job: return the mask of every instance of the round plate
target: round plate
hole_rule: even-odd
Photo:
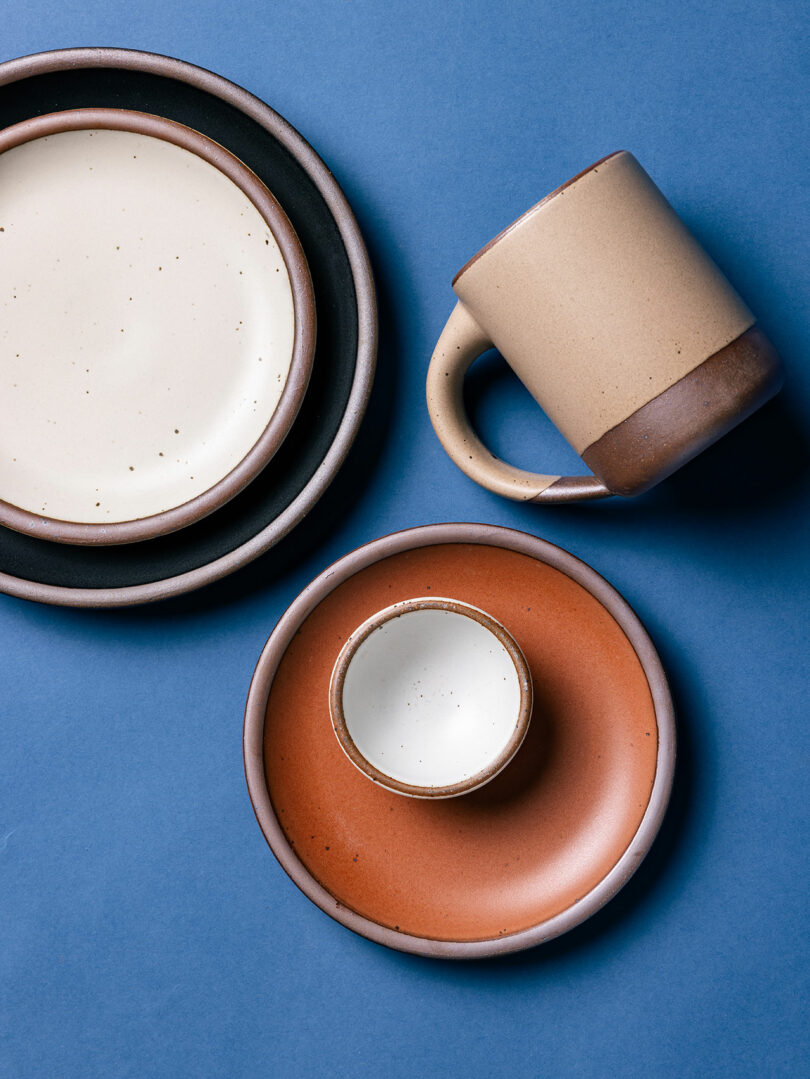
[[[249,692],[244,725],[244,761],[248,788],[257,819],[278,861],[302,891],[328,914],[356,932],[387,946],[423,955],[468,958],[518,951],[559,935],[588,918],[624,885],[649,849],[662,820],[671,789],[675,755],[674,717],[667,681],[649,636],[622,597],[592,569],[556,546],[529,535],[494,526],[451,524],[416,528],[374,541],[331,566],[298,597],[277,625],[261,656]],[[404,798],[374,785],[345,758],[331,727],[328,702],[329,677],[336,657],[351,631],[374,612],[397,601],[433,593],[467,602],[486,610],[513,635],[531,667],[536,702],[528,736],[511,764],[487,786],[463,797],[440,802]]]
[[[129,543],[170,533],[210,514],[245,488],[267,464],[291,428],[306,393],[314,357],[316,316],[310,276],[300,244],[282,208],[257,176],[220,145],[189,128],[161,117],[121,109],[76,109],[35,117],[0,131],[0,176],[2,225],[0,272],[5,344],[0,381],[0,523],[46,540],[79,544]]]
[[[74,606],[117,606],[147,602],[189,591],[227,575],[273,546],[312,508],[339,469],[356,434],[366,406],[374,372],[377,321],[373,282],[362,238],[341,189],[313,150],[287,122],[261,101],[219,76],[174,59],[120,49],[76,49],[41,54],[0,65],[0,128],[57,109],[110,106],[148,112],[181,122],[222,144],[259,176],[281,203],[299,237],[312,274],[318,321],[318,342],[310,386],[295,424],[276,456],[251,485],[222,509],[180,532],[154,540],[108,548],[70,548],[0,529],[0,590],[29,599]]]

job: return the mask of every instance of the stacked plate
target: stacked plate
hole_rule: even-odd
[[[376,342],[376,309],[369,265],[356,223],[339,187],[310,146],[271,108],[219,76],[165,57],[114,49],[79,49],[42,54],[0,65],[0,302],[3,308],[0,410],[0,590],[28,598],[69,605],[110,606],[145,602],[191,590],[231,572],[274,544],[310,510],[340,466],[357,431],[372,382]]]
[[[416,954],[462,959],[517,952],[560,935],[589,918],[623,887],[648,852],[663,818],[671,790],[675,757],[675,717],[666,677],[648,634],[622,597],[591,568],[563,550],[536,537],[490,525],[452,523],[419,527],[375,540],[331,565],[298,596],[270,635],[256,668],[246,704],[243,750],[247,784],[258,822],[279,863],[307,897],[338,922],[379,943]],[[530,726],[514,757],[490,781],[456,797],[406,797],[414,790],[359,765],[330,713],[334,674],[348,642],[393,605],[412,606],[415,597],[443,597],[435,605],[464,604],[493,620],[515,642],[529,671],[534,700]],[[429,681],[422,648],[411,651],[417,666],[377,667],[368,676],[378,700],[390,705],[386,684],[421,696]],[[443,688],[458,684],[458,669],[448,670]],[[410,731],[417,745],[427,745],[427,734]],[[381,704],[377,715],[381,730],[389,725]]]

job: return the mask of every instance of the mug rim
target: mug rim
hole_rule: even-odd
[[[261,434],[236,465],[210,487],[189,500],[148,516],[107,523],[64,520],[30,511],[0,498],[0,525],[31,536],[64,544],[105,546],[142,541],[165,535],[201,520],[231,500],[253,480],[277,452],[292,427],[308,387],[314,360],[316,336],[316,309],[310,271],[298,237],[283,208],[259,177],[230,151],[199,131],[166,117],[128,109],[97,107],[68,109],[29,118],[0,131],[0,153],[50,135],[83,130],[116,130],[155,137],[194,154],[226,176],[246,197],[261,216],[278,245],[289,278],[293,305],[293,346],[288,375],[278,402]]]
[[[453,277],[451,284],[453,288],[467,270],[493,247],[550,201],[610,160],[620,156],[630,154],[625,150],[618,150],[607,154],[560,185],[525,211],[516,219],[504,228],[472,256]]]
[[[486,611],[460,600],[438,597],[417,597],[397,602],[374,613],[354,630],[343,644],[332,670],[329,687],[329,709],[334,733],[346,756],[367,778],[392,792],[420,799],[446,799],[472,792],[496,777],[513,759],[525,739],[532,718],[533,690],[531,674],[523,652],[509,631]],[[418,610],[438,610],[456,614],[476,621],[496,637],[506,651],[515,669],[520,689],[520,700],[514,727],[505,746],[486,766],[464,780],[439,786],[427,786],[399,780],[376,767],[358,748],[348,728],[343,707],[343,690],[348,670],[360,647],[371,635],[390,621]]]

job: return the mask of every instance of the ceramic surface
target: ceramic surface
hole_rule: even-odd
[[[560,501],[639,493],[677,468],[775,393],[782,378],[774,348],[754,325],[754,316],[633,156],[623,151],[603,159],[540,202],[492,241],[459,272],[453,286],[459,299],[431,360],[426,390],[434,428],[450,456],[473,479],[497,493],[520,500]],[[545,412],[594,471],[596,477],[556,477],[517,469],[493,457],[474,433],[464,411],[461,383],[474,358],[493,345],[502,353]],[[647,466],[642,476],[633,468],[635,454],[621,426],[629,421],[645,428]],[[739,381],[739,356],[748,356],[747,377]],[[654,420],[639,413],[657,401]]]
[[[522,653],[504,627],[478,608],[446,598],[420,597],[386,607],[353,631],[334,664],[329,689],[330,714],[338,741],[351,762],[370,779],[397,793],[420,798],[447,798],[469,793],[493,779],[513,758],[526,736],[532,708],[531,676]]]
[[[353,215],[332,176],[308,144],[272,109],[245,91],[211,73],[168,58],[124,50],[84,49],[43,54],[0,65],[0,126],[59,108],[115,105],[171,117],[227,147],[278,195],[301,241],[312,273],[318,311],[318,340],[312,378],[296,423],[276,455],[255,480],[223,509],[178,533],[144,543],[92,549],[60,546],[0,528],[0,590],[45,602],[82,606],[110,606],[140,603],[185,592],[224,576],[273,546],[312,508],[339,469],[362,419],[374,372],[376,345],[376,306],[368,259]]]
[[[277,450],[294,421],[308,384],[315,344],[315,309],[309,272],[295,233],[281,208],[257,177],[232,155],[195,131],[158,117],[121,110],[83,109],[37,117],[0,132],[1,239],[0,302],[4,314],[0,409],[0,522],[53,540],[77,543],[117,543],[149,538],[184,526],[228,501],[257,474]]]
[[[563,550],[532,536],[493,526],[452,524],[422,527],[377,540],[330,567],[298,597],[271,634],[253,677],[246,708],[244,742],[246,778],[256,816],[274,854],[298,886],[329,915],[356,931],[385,945],[421,954],[463,958],[517,951],[567,931],[600,908],[630,877],[653,841],[669,798],[674,762],[674,720],[666,679],[648,635],[623,599],[594,571]],[[531,669],[536,709],[527,737],[511,764],[487,786],[460,799],[427,800],[403,798],[369,782],[346,758],[332,732],[327,692],[334,662],[352,629],[387,604],[430,593],[452,597],[490,612],[514,636]]]

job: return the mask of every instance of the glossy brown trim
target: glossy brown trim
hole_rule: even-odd
[[[43,539],[61,543],[84,545],[109,545],[136,542],[162,536],[192,524],[221,507],[246,487],[274,456],[292,427],[304,398],[312,370],[316,338],[316,312],[310,271],[298,238],[283,209],[261,180],[229,151],[206,136],[172,120],[135,111],[104,108],[84,108],[42,115],[20,122],[0,132],[0,154],[25,143],[62,132],[99,129],[130,132],[160,139],[194,154],[217,169],[239,188],[260,214],[276,240],[290,277],[294,314],[294,339],[289,374],[277,405],[261,435],[241,461],[212,487],[182,504],[144,518],[108,523],[84,523],[51,518],[0,500],[0,525]]]
[[[527,733],[532,713],[533,693],[531,675],[525,657],[514,639],[500,623],[485,612],[469,604],[439,597],[422,597],[395,604],[380,611],[364,622],[349,638],[337,658],[330,681],[329,704],[333,728],[341,747],[353,764],[371,780],[396,793],[416,798],[439,799],[455,797],[475,790],[487,783],[506,767],[518,751]],[[347,726],[343,709],[343,687],[348,669],[360,645],[376,630],[391,620],[416,610],[439,610],[452,612],[473,619],[492,633],[505,648],[515,668],[520,686],[520,703],[514,730],[502,752],[484,769],[458,783],[429,787],[403,782],[383,772],[367,759],[358,748]]]
[[[461,276],[491,248],[508,234],[552,199],[559,195],[590,172],[597,171],[600,166],[611,158],[628,151],[615,151],[606,155],[559,186],[532,206],[517,219],[503,229],[464,264],[452,279],[452,286],[454,286]]]
[[[666,675],[649,636],[631,607],[596,571],[565,550],[529,534],[491,525],[454,523],[418,527],[377,539],[338,560],[303,590],[281,618],[263,649],[252,679],[246,704],[243,737],[243,756],[248,791],[257,820],[274,855],[295,884],[328,915],[360,935],[394,949],[432,957],[472,959],[520,951],[552,939],[580,924],[607,903],[632,876],[651,846],[664,817],[671,790],[676,755],[674,711]],[[275,812],[266,783],[264,759],[264,732],[268,699],[276,671],[299,626],[327,594],[361,570],[392,554],[449,542],[498,546],[541,560],[586,588],[610,613],[622,629],[638,657],[649,684],[658,728],[657,767],[649,801],[635,836],[614,867],[597,886],[563,912],[531,928],[499,938],[463,942],[431,939],[404,934],[379,924],[344,906],[311,875],[289,844]]]
[[[533,497],[530,501],[534,503],[552,503],[556,504],[594,500],[600,499],[611,496],[612,492],[598,479],[594,476],[565,476],[558,478],[546,488]]]
[[[581,454],[586,463],[614,494],[639,495],[665,478],[746,418],[777,392],[783,381],[781,363],[774,347],[762,331],[755,325],[593,443]]]
[[[0,85],[75,68],[105,68],[141,71],[176,80],[219,98],[254,121],[280,143],[307,173],[332,213],[346,250],[354,281],[358,318],[357,366],[346,410],[332,445],[305,488],[277,518],[239,548],[199,568],[163,580],[119,588],[75,588],[45,584],[0,572],[0,591],[20,598],[63,606],[82,607],[118,607],[151,602],[186,593],[227,576],[264,553],[290,532],[318,501],[342,465],[355,438],[369,401],[376,363],[378,321],[374,283],[366,249],[352,210],[334,177],[306,140],[280,115],[254,95],[215,73],[174,58],[146,52],[113,48],[75,48],[34,54],[0,64]]]

